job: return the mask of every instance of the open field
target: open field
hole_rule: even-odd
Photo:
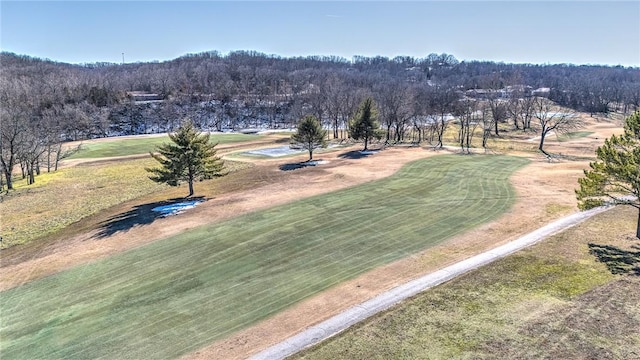
[[[92,357],[125,354],[130,357],[163,357],[179,355],[218,339],[320,291],[373,268],[406,256],[438,243],[450,236],[494,218],[507,209],[514,201],[513,191],[507,181],[511,172],[524,165],[526,160],[511,157],[477,156],[472,157],[440,156],[411,163],[392,177],[268,210],[248,214],[221,224],[203,227],[49,277],[3,292],[1,298],[4,317],[1,341],[3,358],[23,357]]]
[[[556,359],[603,358],[631,359],[640,357],[640,306],[640,277],[632,275],[614,276],[606,266],[614,266],[617,260],[627,264],[626,271],[640,273],[640,252],[633,248],[635,223],[637,209],[617,208],[601,214],[573,228],[556,235],[543,242],[416,296],[364,322],[325,342],[292,357],[296,359],[377,359],[404,358],[418,359],[487,358],[552,358]],[[589,249],[600,253],[607,262],[599,262]]]
[[[588,167],[589,160],[593,158],[593,150],[602,143],[604,138],[621,131],[618,120],[607,118],[588,119],[587,128],[595,133],[591,136],[554,145],[554,150],[571,156],[560,156],[550,161],[533,148],[528,151],[502,149],[498,152],[508,152],[531,158],[533,162],[515,173],[510,179],[517,192],[516,202],[510,210],[498,219],[456,236],[445,242],[420,253],[378,268],[322,292],[256,325],[190,354],[184,359],[206,359],[211,358],[242,359],[301,331],[310,325],[325,320],[343,310],[367,300],[384,291],[413,279],[514,239],[564,215],[577,211],[574,189],[583,169]],[[530,144],[531,132],[504,132],[499,140],[507,146],[510,141],[520,144]],[[403,148],[402,155],[411,149]],[[483,150],[474,148],[475,153]],[[387,166],[394,161],[386,161]],[[394,152],[401,150],[397,147]]]
[[[72,154],[68,159],[77,159],[96,158],[124,156],[149,153],[154,151],[157,146],[170,141],[169,136],[156,136],[152,137],[126,138],[111,138],[99,139],[102,141],[92,141],[86,144],[80,143],[80,150]],[[211,142],[221,144],[229,144],[241,142],[247,142],[260,140],[266,137],[263,135],[254,135],[236,133],[232,134],[211,134],[210,138]]]

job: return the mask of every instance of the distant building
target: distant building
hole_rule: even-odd
[[[518,96],[531,96],[533,88],[531,86],[525,85],[514,85],[510,86],[506,86],[503,90],[503,94],[504,93],[506,97],[510,97],[514,93],[518,94]]]
[[[515,85],[511,86],[508,86],[502,89],[497,90],[493,89],[471,89],[464,92],[467,97],[479,99],[497,98],[508,99],[513,97],[514,95],[519,98],[534,95],[534,91],[531,86],[521,85]],[[548,96],[549,88],[540,88],[541,94],[545,94],[544,89],[546,89],[546,95],[535,95],[538,96]]]
[[[160,101],[165,99],[162,95],[152,93],[148,93],[143,91],[131,91],[126,93],[127,97],[131,98],[132,100],[137,102],[144,101]]]
[[[550,88],[546,87],[541,87],[543,88],[539,88],[532,91],[532,95],[534,96],[545,97],[549,97],[550,92]]]
[[[487,99],[491,97],[501,97],[501,93],[499,90],[489,89],[471,89],[466,91],[465,90],[465,95],[471,98],[482,99]]]

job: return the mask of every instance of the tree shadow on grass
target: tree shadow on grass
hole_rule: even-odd
[[[283,171],[290,171],[300,169],[311,166],[316,166],[321,163],[322,163],[322,160],[314,160],[312,161],[308,161],[296,163],[291,163],[283,164],[279,166],[279,169]]]
[[[338,155],[339,158],[348,159],[359,159],[367,157],[372,155],[378,152],[380,150],[371,150],[363,151],[359,150],[355,150],[353,151],[349,151]]]
[[[279,166],[279,169],[283,171],[290,171],[300,169],[306,167],[307,165],[303,163],[286,163],[288,164],[283,164]]]
[[[134,206],[131,210],[114,216],[101,223],[96,236],[101,239],[108,237],[120,231],[127,231],[136,226],[151,224],[153,222],[157,219],[166,216],[166,215],[158,211],[153,211],[153,209],[158,207],[177,204],[188,201],[196,201],[201,202],[207,200],[201,196],[199,197],[181,198],[177,198],[151,203]]]
[[[621,249],[617,247],[609,245],[601,245],[589,243],[588,245],[591,254],[595,256],[597,260],[605,264],[611,273],[616,274],[630,274],[640,276],[640,251],[632,251]],[[638,246],[632,246],[633,248],[638,249]]]

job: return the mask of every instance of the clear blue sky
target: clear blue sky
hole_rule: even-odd
[[[185,54],[218,49],[223,54],[235,50],[251,50],[284,56],[337,55],[350,59],[355,55],[394,57],[399,54],[423,58],[431,52],[452,54],[460,60],[488,60],[519,63],[560,63],[640,66],[640,1],[457,1],[447,2],[425,1],[360,1],[348,2],[326,1],[237,1],[233,2],[215,1],[178,2],[174,1],[1,1],[0,2],[1,26],[0,48],[5,51],[72,63],[99,62],[121,62],[124,51],[126,62],[131,62],[172,59]]]

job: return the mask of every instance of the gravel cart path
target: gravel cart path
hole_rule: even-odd
[[[300,333],[255,355],[251,359],[257,360],[262,359],[268,360],[285,358],[305,348],[328,338],[367,318],[388,308],[401,301],[432,287],[439,285],[456,277],[539,242],[549,236],[564,230],[581,222],[600,212],[605,211],[608,207],[601,207],[567,216],[506,244],[467,259],[394,288],[358,305],[352,307],[347,310]]]

